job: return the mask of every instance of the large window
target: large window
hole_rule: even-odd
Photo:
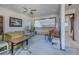
[[[35,27],[55,27],[56,23],[56,18],[54,17],[55,18],[43,19],[39,20],[35,20]]]

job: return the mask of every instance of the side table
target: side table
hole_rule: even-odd
[[[8,54],[9,50],[9,46],[7,42],[0,42],[0,53],[7,52]]]

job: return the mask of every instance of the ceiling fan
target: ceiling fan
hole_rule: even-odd
[[[38,11],[36,9],[28,8],[24,8],[26,7],[22,8],[25,10],[22,12],[29,14],[27,15],[33,16],[35,11]]]

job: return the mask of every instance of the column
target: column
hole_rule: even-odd
[[[61,22],[60,27],[60,48],[61,50],[65,50],[65,6],[66,5],[62,4],[60,6],[60,24]]]

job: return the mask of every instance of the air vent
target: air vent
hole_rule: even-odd
[[[68,4],[68,6],[71,6],[73,4]]]

